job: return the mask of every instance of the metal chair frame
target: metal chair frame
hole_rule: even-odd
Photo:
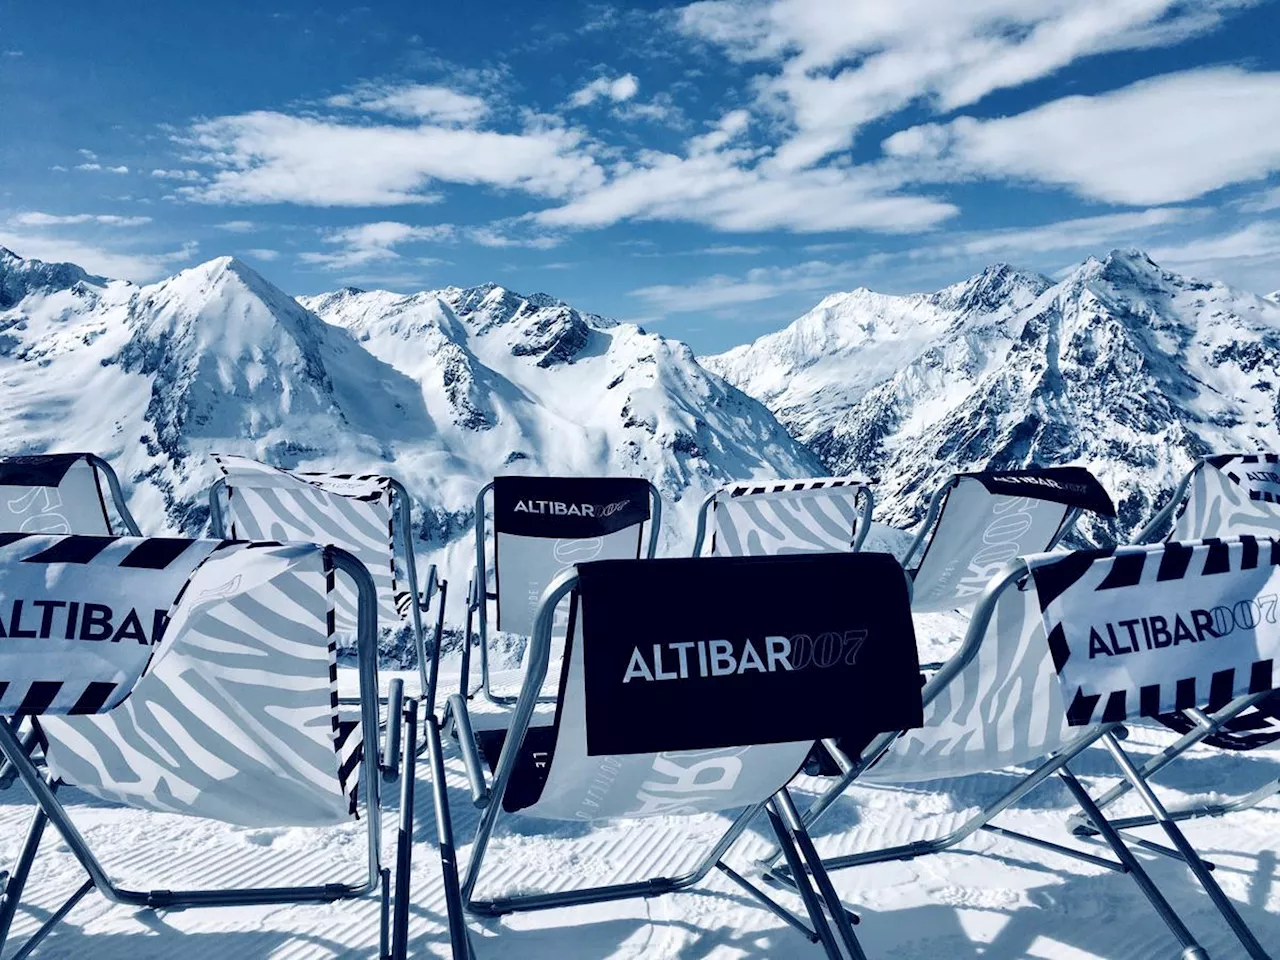
[[[488,601],[497,601],[498,593],[487,589],[488,582],[485,523],[486,499],[494,485],[492,480],[482,487],[476,497],[474,511],[474,530],[476,561],[468,592],[466,630],[461,667],[460,692],[469,700],[474,694],[470,687],[471,648],[474,636],[478,638],[481,680],[479,691],[492,704],[509,707],[517,703],[518,697],[494,693],[492,686],[488,646]],[[661,529],[662,507],[661,495],[652,482],[648,482],[650,501],[649,535],[645,558],[651,559],[655,556]],[[542,696],[539,701],[545,703],[554,702],[555,696]]]
[[[852,929],[858,918],[841,904],[786,788],[766,801],[744,808],[696,867],[681,875],[551,893],[529,894],[490,899],[475,899],[474,892],[489,843],[502,808],[502,799],[509,784],[549,667],[555,607],[578,586],[576,568],[559,573],[543,593],[535,620],[527,668],[506,739],[490,786],[486,778],[470,723],[466,701],[460,693],[448,698],[474,803],[482,809],[468,863],[457,890],[462,908],[475,915],[494,917],[516,912],[656,896],[693,887],[716,868],[770,911],[812,941],[823,945],[830,960],[842,960],[841,946],[854,960],[866,960]],[[792,887],[803,900],[809,923],[723,862],[723,857],[761,811],[767,814],[782,854],[799,879]],[[437,824],[443,843],[453,850],[452,828],[446,817]],[[466,940],[464,932],[454,940]]]
[[[388,918],[391,904],[391,871],[381,865],[381,817],[382,801],[380,772],[386,771],[378,744],[377,601],[374,583],[364,565],[348,552],[332,546],[323,548],[334,568],[354,580],[358,597],[358,652],[363,753],[361,779],[366,809],[367,873],[363,882],[332,882],[323,884],[217,889],[173,890],[168,889],[134,890],[114,882],[54,793],[58,785],[42,776],[9,725],[0,722],[0,750],[38,804],[17,866],[8,878],[0,907],[0,946],[2,950],[45,827],[50,822],[87,873],[89,878],[55,911],[10,960],[21,960],[30,954],[85,895],[95,887],[109,902],[159,909],[325,902],[361,898],[381,887],[380,956],[403,960],[407,952],[407,914],[412,844],[413,775],[416,752],[416,701],[409,701],[405,715],[408,729],[404,742],[404,762],[394,901],[394,923]],[[401,714],[389,717],[387,746],[400,743]]]
[[[1111,755],[1126,781],[1137,791],[1172,844],[1172,849],[1146,842],[1140,844],[1144,849],[1184,861],[1253,960],[1272,960],[1212,876],[1211,867],[1194,850],[1123,749],[1116,734],[1121,724],[1111,723],[1089,728],[1043,761],[1002,796],[958,828],[941,837],[823,860],[828,871],[866,864],[912,859],[950,849],[981,829],[1131,876],[1180,944],[1184,960],[1207,960],[1207,954],[1128,848],[1114,825],[1108,821],[1068,768],[1068,763],[1090,746],[1100,742]],[[1066,783],[1093,828],[1116,856],[1115,861],[995,825],[993,819],[1056,774]],[[974,610],[961,649],[930,678],[921,694],[926,708],[977,654],[1003,591],[1023,588],[1030,573],[1024,559],[1014,559],[989,583]],[[833,742],[824,741],[844,772],[804,813],[803,826],[812,827],[879,757],[890,749],[901,732],[878,735],[855,760],[840,753]],[[789,868],[775,866],[779,855],[775,849],[759,861],[769,879],[788,886],[793,882]]]

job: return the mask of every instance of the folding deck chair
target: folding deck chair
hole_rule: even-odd
[[[94,454],[68,453],[5,457],[0,457],[0,533],[14,532],[60,534],[109,535],[125,532],[133,536],[141,535],[126,503],[118,477],[107,462]],[[114,528],[101,489],[104,477],[123,530]]]
[[[761,556],[820,552],[858,552],[870,530],[874,496],[867,481],[853,476],[794,480],[752,481],[726,485],[708,495],[700,507],[692,556],[701,556],[709,539],[709,556]]]
[[[546,590],[536,611],[526,675],[490,785],[477,752],[464,696],[450,697],[473,798],[483,809],[460,891],[468,911],[484,916],[669,893],[697,885],[714,867],[834,958],[864,956],[786,789],[817,737],[916,725],[921,720],[918,669],[904,573],[891,555],[843,553],[769,557],[597,561],[563,571]],[[742,810],[694,869],[683,875],[564,891],[478,899],[475,891],[499,813],[577,822],[736,810]],[[723,862],[725,854],[763,808],[796,876],[808,923]],[[529,727],[549,665],[557,610],[567,597],[569,627],[554,723],[549,729]]]
[[[1201,647],[1180,634],[1191,623],[1204,628],[1206,611],[1264,594],[1280,585],[1280,543],[1248,539],[1187,544],[1174,543],[1016,558],[991,580],[974,609],[962,648],[925,684],[923,727],[862,740],[863,748],[839,755],[843,773],[806,811],[801,822],[812,828],[852,783],[913,783],[1028,766],[1033,768],[994,803],[945,836],[824,860],[827,870],[923,856],[950,849],[981,829],[1131,876],[1181,944],[1184,958],[1204,958],[1204,951],[1067,766],[1089,746],[1101,742],[1167,834],[1173,850],[1143,841],[1139,845],[1185,862],[1253,960],[1269,957],[1121,746],[1115,732],[1123,721],[1184,705],[1205,705],[1241,697],[1255,701],[1273,686],[1272,656],[1280,653],[1280,627],[1243,631],[1236,646],[1212,648],[1200,660],[1177,655]],[[1094,829],[1115,855],[1115,861],[995,825],[993,819],[1057,773]],[[776,882],[790,883],[790,867],[775,867],[777,851],[761,860]],[[1097,689],[1093,651],[1107,668],[1123,665]],[[1141,663],[1142,683],[1135,683],[1124,670]],[[1108,645],[1106,655],[1089,647],[1095,641]],[[1122,646],[1138,659],[1123,662]]]
[[[1013,558],[1052,550],[1086,510],[1113,518],[1116,511],[1107,492],[1088,470],[1079,466],[957,473],[933,494],[923,522],[902,563],[911,571],[913,588],[912,607],[917,612],[963,609],[977,602],[991,578]]]
[[[1274,454],[1238,455],[1205,456],[1183,477],[1170,499],[1133,538],[1136,543],[1156,542],[1167,529],[1167,542],[1245,536],[1280,537],[1280,457]],[[1144,777],[1152,776],[1200,743],[1221,750],[1243,753],[1280,743],[1280,693],[1262,698],[1243,698],[1208,712],[1194,708],[1153,718],[1180,737],[1141,766]],[[1170,810],[1169,817],[1181,821],[1250,809],[1280,793],[1280,776],[1237,799]],[[1125,780],[1097,798],[1098,807],[1107,808],[1131,789]],[[1146,815],[1112,820],[1119,830],[1149,825],[1154,821]],[[1089,825],[1074,819],[1072,827],[1081,836],[1093,836]]]
[[[123,532],[139,537],[140,532],[128,508],[117,476],[108,463],[94,454],[67,453],[0,457],[0,533],[30,533],[108,535]],[[0,757],[0,787],[8,786],[16,772],[9,763]],[[104,477],[118,520],[114,525],[101,489]],[[24,720],[21,716],[8,719],[0,718],[0,723],[11,722],[14,730],[21,730]],[[28,752],[35,745],[35,735],[32,729],[22,737]]]
[[[376,589],[363,563],[342,549],[302,543],[2,534],[0,538],[0,611],[8,636],[0,646],[0,714],[35,717],[50,774],[44,779],[7,725],[0,724],[0,748],[39,805],[0,910],[0,949],[7,936],[47,821],[56,829],[89,878],[29,939],[17,956],[27,956],[94,887],[111,902],[158,908],[325,902],[362,897],[382,887],[382,956],[404,957],[406,943],[417,703],[405,704],[404,764],[394,908],[390,904],[390,871],[381,867],[381,791],[378,743]],[[113,881],[54,792],[63,783],[137,809],[176,813],[247,826],[325,826],[352,821],[362,798],[367,830],[367,873],[363,880],[246,888],[132,890]],[[359,719],[348,720],[338,712],[332,604],[338,574],[354,583],[357,600],[359,674],[362,697]],[[400,739],[399,715],[391,718],[387,748]],[[396,761],[388,748],[385,758],[394,772]]]
[[[420,591],[413,540],[410,496],[396,479],[374,474],[358,475],[312,472],[294,474],[242,456],[214,455],[223,476],[211,487],[209,495],[212,532],[215,537],[312,541],[336,546],[355,555],[368,569],[377,589],[379,624],[385,628],[398,629],[408,613],[418,665],[420,695],[428,713],[434,714],[435,688],[448,582],[438,580],[434,564],[429,568],[425,593]],[[339,582],[334,603],[338,635],[353,636],[356,626],[354,593],[348,585]],[[423,616],[437,591],[439,596],[432,656],[427,654]]]
[[[475,541],[476,561],[468,596],[466,634],[461,667],[461,692],[470,699],[470,666],[473,635],[480,649],[480,691],[488,702],[509,708],[518,698],[493,691],[489,661],[489,601],[495,601],[497,630],[524,636],[531,635],[538,602],[545,588],[562,571],[576,563],[608,559],[640,558],[645,524],[649,524],[645,557],[654,557],[661,527],[662,500],[653,484],[642,478],[604,478],[501,476],[482,487],[475,500]],[[495,587],[489,589],[490,568],[486,532],[487,501],[492,493],[492,575]]]

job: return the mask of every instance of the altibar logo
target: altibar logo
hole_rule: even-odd
[[[51,639],[118,642],[132,640],[144,645],[153,645],[161,641],[167,622],[167,611],[156,609],[152,613],[149,633],[137,610],[130,608],[120,619],[110,606],[98,603],[55,600],[30,600],[14,599],[7,613],[0,607],[0,638],[47,640]]]
[[[572,516],[599,518],[610,516],[625,508],[631,501],[626,500],[600,505],[585,503],[581,504],[558,501],[538,500],[517,500],[514,511],[537,515]]]
[[[740,644],[724,639],[653,644],[650,659],[640,647],[634,647],[622,681],[656,681],[741,675],[750,672],[768,673],[829,668],[841,663],[853,665],[867,636],[866,629],[852,629],[840,632],[828,631],[813,637],[807,634],[744,639]]]
[[[1125,655],[1138,652],[1226,637],[1238,629],[1250,631],[1262,623],[1276,624],[1277,595],[1265,595],[1207,609],[1194,609],[1165,616],[1155,615],[1104,623],[1101,628],[1091,626],[1089,638],[1089,658]]]

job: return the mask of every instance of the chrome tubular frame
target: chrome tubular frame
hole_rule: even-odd
[[[475,566],[467,602],[467,628],[461,666],[460,691],[466,700],[475,695],[470,686],[470,672],[473,616],[477,625],[475,634],[479,649],[481,681],[479,690],[487,701],[496,705],[511,706],[517,702],[519,697],[494,693],[492,688],[489,662],[488,639],[488,602],[497,600],[498,593],[488,591],[488,580],[485,525],[487,495],[492,491],[494,484],[492,480],[482,487],[476,497],[474,509]],[[656,554],[661,529],[662,509],[661,495],[652,482],[648,482],[650,501],[649,535],[645,558],[652,559]],[[544,703],[554,702],[555,697],[545,696],[539,700]]]
[[[993,803],[958,828],[939,838],[832,858],[822,862],[828,870],[919,857],[948,850],[981,829],[1131,876],[1180,944],[1184,960],[1205,960],[1208,956],[1126,846],[1115,825],[1109,823],[1072,775],[1067,765],[1090,746],[1100,741],[1111,753],[1126,780],[1137,790],[1174,846],[1172,850],[1149,843],[1143,846],[1185,862],[1253,960],[1270,960],[1210,874],[1211,867],[1200,858],[1162,807],[1140,772],[1128,760],[1114,735],[1119,723],[1091,727],[1049,757]],[[1085,816],[1118,859],[1113,861],[994,825],[991,821],[1055,774],[1061,777],[1082,807]],[[1020,584],[1030,573],[1022,558],[1010,562],[988,585],[974,610],[961,649],[929,680],[921,694],[926,708],[976,656],[1003,592]],[[843,758],[844,774],[809,807],[801,821],[807,828],[820,820],[838,799],[902,732],[878,736],[857,759]],[[774,851],[760,861],[767,877],[780,884],[794,885],[795,880],[789,868],[775,866],[780,851]]]
[[[484,770],[470,732],[466,700],[460,693],[450,697],[450,712],[456,721],[458,736],[471,786],[473,800],[482,810],[471,853],[458,890],[462,906],[470,913],[492,917],[516,912],[655,896],[692,887],[716,867],[773,912],[814,942],[821,942],[830,960],[841,960],[837,937],[850,958],[866,960],[853,934],[851,914],[840,904],[785,788],[772,798],[741,810],[721,837],[693,869],[681,875],[567,891],[476,900],[474,892],[492,835],[549,667],[552,632],[556,607],[578,586],[576,567],[561,572],[544,591],[539,603],[522,686],[491,786],[484,781]],[[801,878],[796,888],[803,901],[812,926],[720,861],[757,815],[766,810],[781,849]],[[438,815],[438,833],[443,849],[454,850],[451,823]],[[817,892],[808,885],[810,874],[818,882]],[[834,933],[823,910],[835,921]],[[454,943],[466,938],[453,931]]]
[[[874,495],[870,484],[859,484],[856,486],[855,503],[861,501],[851,552],[859,552],[870,530],[874,505]],[[723,487],[708,494],[701,503],[697,517],[694,543],[691,556],[700,557],[705,544],[709,520],[724,488]]]
[[[403,559],[410,595],[410,613],[420,686],[418,699],[425,704],[427,712],[434,714],[439,651],[442,638],[444,611],[448,587],[447,581],[438,579],[435,564],[429,566],[425,592],[418,577],[416,557],[413,545],[412,500],[404,486],[394,478],[388,478],[392,496],[392,508],[397,519],[395,544]],[[208,495],[211,531],[214,537],[226,538],[229,534],[222,502],[229,497],[227,478],[219,478],[211,485]],[[425,632],[422,615],[430,609],[432,598],[438,593],[440,597],[434,631],[434,648],[429,658],[426,647]],[[425,740],[419,752],[426,750]],[[344,697],[344,704],[354,702]]]
[[[26,956],[90,889],[96,888],[107,900],[124,905],[162,909],[319,902],[361,898],[380,888],[387,890],[387,872],[381,867],[381,800],[377,664],[377,591],[365,566],[351,554],[336,547],[324,547],[326,557],[335,570],[349,576],[356,586],[358,599],[358,654],[363,752],[361,780],[366,805],[367,869],[364,881],[304,885],[192,890],[133,890],[114,883],[54,793],[57,785],[43,778],[7,723],[0,723],[0,749],[39,806],[19,863],[22,869],[9,878],[6,894],[0,905],[0,931],[6,934],[19,903],[13,884],[20,891],[33,860],[46,819],[60,835],[90,878],[27,942],[18,955]],[[407,872],[412,837],[401,834],[398,856]],[[415,739],[411,729],[405,748],[411,750]],[[407,883],[403,891],[397,889],[396,898],[408,895]],[[412,803],[412,787],[406,788]],[[399,716],[389,721],[398,725]]]

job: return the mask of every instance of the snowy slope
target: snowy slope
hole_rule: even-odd
[[[1092,467],[1115,497],[1121,512],[1120,532],[1098,526],[1091,533],[1099,538],[1130,530],[1161,501],[1198,453],[1280,448],[1276,414],[1280,414],[1280,307],[1266,299],[1164,271],[1139,251],[1115,251],[1102,261],[1090,258],[1057,283],[1001,265],[935,294],[893,297],[862,290],[832,296],[782,331],[702,362],[764,403],[835,472],[861,470],[880,476],[877,518],[904,525],[918,518],[931,490],[953,471],[977,467],[1078,462]]]
[[[674,549],[691,538],[693,515],[705,489],[733,478],[820,474],[818,460],[791,438],[764,407],[702,369],[685,345],[576,311],[545,296],[525,298],[493,286],[409,296],[343,291],[300,304],[239,261],[223,257],[146,287],[94,278],[73,266],[25,261],[4,250],[0,255],[0,384],[7,414],[0,423],[0,453],[80,449],[97,451],[116,466],[144,529],[199,533],[208,519],[204,493],[214,476],[209,452],[240,452],[287,467],[387,471],[403,480],[419,503],[419,550],[464,586],[471,566],[466,541],[476,491],[497,472],[628,474],[652,478],[668,501],[667,545]]]

